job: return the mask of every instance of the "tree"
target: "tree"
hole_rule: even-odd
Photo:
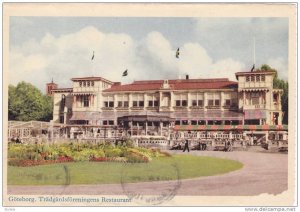
[[[283,93],[281,97],[282,110],[284,114],[283,119],[283,124],[288,124],[288,82],[284,80],[278,78],[278,75],[277,70],[274,69],[269,66],[270,65],[265,64],[260,67],[262,68],[255,70],[258,71],[270,71],[275,72],[275,74],[273,82],[273,88],[278,89],[283,89]]]
[[[42,94],[36,87],[29,83],[24,82],[20,82],[16,87],[9,85],[9,89],[8,94],[9,92],[8,103],[8,114],[9,120],[27,121],[34,120],[44,121],[48,121],[52,119],[52,112],[53,108],[52,103],[52,98],[48,96]]]

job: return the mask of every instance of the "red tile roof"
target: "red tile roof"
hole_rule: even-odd
[[[220,89],[233,88],[237,88],[237,82],[230,81],[226,78],[220,78],[216,79],[192,79],[184,80],[180,79],[176,80],[169,80],[168,82],[170,86],[170,89],[175,90],[183,90],[204,89]],[[137,91],[154,90],[158,90],[162,89],[162,86],[164,82],[164,80],[150,80],[146,81],[135,81],[131,84],[121,85],[114,85],[110,88],[103,91],[105,92],[126,91]]]

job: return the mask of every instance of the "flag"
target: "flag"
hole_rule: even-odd
[[[180,55],[179,49],[179,47],[176,52],[176,58],[179,58],[179,53]]]
[[[94,60],[94,50],[93,53],[91,60]]]
[[[255,68],[255,64],[253,64],[253,66],[251,70],[251,72],[253,72]]]
[[[122,75],[123,77],[128,75],[128,70],[126,69],[123,73]]]

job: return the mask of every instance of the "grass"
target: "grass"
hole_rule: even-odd
[[[155,181],[168,180],[183,179],[217,175],[240,169],[244,166],[241,163],[236,161],[211,157],[203,157],[188,155],[175,155],[171,157],[154,158],[150,163],[140,163],[128,164],[113,162],[79,162],[59,164],[44,165],[31,167],[22,167],[8,166],[8,185],[55,185],[76,184],[102,184],[127,182],[136,182]]]

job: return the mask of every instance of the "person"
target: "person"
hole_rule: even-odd
[[[186,140],[184,146],[183,152],[185,152],[186,148],[187,149],[189,153],[189,147],[188,140]]]

